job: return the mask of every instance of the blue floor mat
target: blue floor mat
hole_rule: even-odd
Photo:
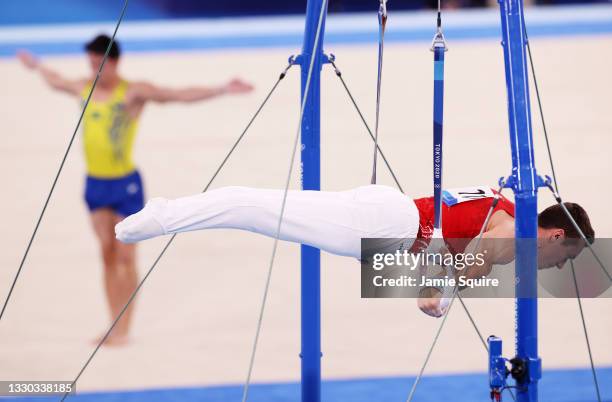
[[[76,396],[68,398],[68,401],[89,402],[226,402],[240,402],[242,398],[242,385],[237,385],[164,389],[155,389],[135,391],[81,393]],[[326,402],[396,402],[405,401],[414,381],[414,377],[387,377],[344,380],[332,380],[324,382],[322,388],[322,400]],[[421,381],[414,396],[414,402],[485,402],[490,401],[486,373],[455,375],[439,375],[424,377]],[[545,402],[596,402],[597,398],[590,369],[573,369],[569,370],[546,370],[540,384],[540,401]],[[300,402],[300,387],[298,383],[274,383],[272,384],[253,384],[250,389],[248,402]],[[612,367],[607,368],[598,368],[597,372],[603,402],[612,402]],[[59,398],[9,398],[21,401],[57,401]],[[506,393],[503,400],[512,402],[512,397]]]

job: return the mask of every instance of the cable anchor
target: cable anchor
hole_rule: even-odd
[[[503,390],[507,385],[507,378],[510,373],[506,365],[506,360],[502,355],[502,342],[501,338],[492,335],[487,339],[489,354],[489,375],[490,393],[491,401],[500,402],[501,400]]]
[[[517,387],[508,385],[507,379],[510,375],[516,381],[518,388],[522,389],[522,385],[537,381],[541,378],[541,359],[537,358],[525,358],[517,356],[508,360],[502,356],[502,342],[501,338],[494,336],[490,336],[487,340],[489,352],[489,380],[491,401],[496,402],[501,402],[502,398],[502,392],[506,389]]]
[[[296,64],[296,57],[295,55],[291,55],[288,59],[288,64],[285,69],[281,72],[279,76],[279,80],[280,80],[284,79],[287,73],[294,64]]]
[[[518,185],[518,180],[515,175],[512,174],[506,178],[502,177],[498,181],[500,187],[505,188],[516,190]],[[546,175],[543,177],[539,175],[535,175],[535,183],[537,188],[546,187],[552,190],[551,180],[550,176]],[[554,189],[552,193],[555,193]]]

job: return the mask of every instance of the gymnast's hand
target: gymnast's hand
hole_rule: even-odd
[[[426,287],[421,290],[419,294],[418,302],[418,306],[424,313],[433,317],[441,317],[444,313],[444,308],[441,303],[442,299],[442,293],[438,289],[431,287]]]
[[[39,63],[38,59],[35,57],[29,52],[25,50],[19,50],[16,55],[23,65],[30,69],[35,69],[38,67]]]
[[[229,82],[225,84],[223,88],[225,93],[230,94],[237,94],[246,93],[252,91],[254,87],[250,84],[243,81],[239,79],[234,79]]]

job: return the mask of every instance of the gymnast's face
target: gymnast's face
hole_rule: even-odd
[[[556,267],[561,270],[568,259],[575,259],[585,247],[584,241],[580,239],[566,239],[563,229],[549,229],[538,240],[538,268],[543,269]]]
[[[109,57],[105,63],[100,79],[101,82],[103,83],[108,80],[114,78],[117,74],[118,59]],[[88,52],[87,54],[92,72],[94,76],[97,74],[104,57],[104,55],[91,52]]]

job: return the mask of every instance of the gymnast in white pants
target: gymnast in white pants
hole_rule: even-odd
[[[312,246],[333,254],[361,258],[361,238],[386,238],[414,240],[417,235],[419,226],[419,213],[412,199],[391,187],[379,185],[369,185],[342,192],[288,190],[279,239]],[[196,195],[170,200],[159,198],[151,199],[142,210],[117,224],[115,230],[117,239],[127,244],[163,235],[197,230],[227,228],[250,231],[270,237],[276,237],[284,191],[241,187],[225,187]],[[398,240],[390,240],[383,248],[397,249],[401,246],[409,248],[411,244],[403,244]]]

